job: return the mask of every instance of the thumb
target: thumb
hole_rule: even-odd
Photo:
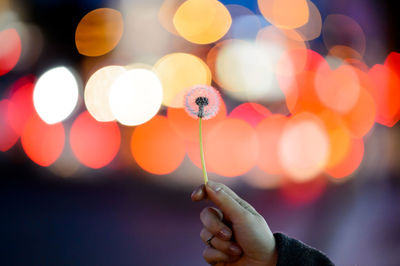
[[[229,220],[234,223],[242,220],[250,213],[256,212],[253,207],[252,207],[238,196],[229,188],[221,183],[217,183],[212,181],[208,181],[206,188],[208,198],[223,212],[225,217]]]

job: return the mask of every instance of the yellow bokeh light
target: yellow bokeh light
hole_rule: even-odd
[[[205,44],[215,42],[224,36],[228,31],[233,21],[229,12],[223,4],[216,0],[188,0],[179,7],[174,16],[173,21],[176,30],[184,39],[197,44]]]
[[[155,65],[154,69],[162,83],[164,93],[163,100],[163,104],[169,107],[179,108],[183,106],[183,94],[184,90],[198,84],[211,85],[211,73],[206,63],[199,58],[193,55],[184,53],[174,53],[162,57]]]
[[[115,120],[114,115],[113,115],[109,106],[109,92],[111,87],[113,83],[121,74],[125,72],[125,68],[121,66],[107,66],[96,71],[89,79],[86,85],[84,95],[84,100],[87,108],[90,114],[98,121],[102,122],[106,122]]]
[[[88,56],[100,56],[109,52],[114,49],[121,39],[123,32],[123,19],[121,13],[116,10],[108,8],[100,8],[92,11],[85,15],[79,23],[76,30],[75,39],[77,49],[80,54]]]
[[[307,23],[309,18],[309,8],[308,4],[306,0],[258,0],[258,5],[261,12],[264,17],[272,24],[280,28],[288,29],[292,29],[300,27]]]

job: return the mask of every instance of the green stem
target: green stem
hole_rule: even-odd
[[[199,137],[200,149],[200,153],[202,168],[204,179],[205,184],[207,184],[208,180],[206,168],[205,163],[203,148],[202,130],[202,118],[199,118]]]

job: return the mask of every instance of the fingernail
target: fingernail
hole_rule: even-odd
[[[229,230],[225,228],[221,229],[218,233],[218,235],[221,237],[219,238],[223,238],[229,240],[231,238],[231,234],[230,230]]]
[[[230,245],[232,246],[229,246],[229,250],[232,254],[233,255],[240,255],[242,251],[241,250],[238,246],[234,245]]]
[[[221,187],[216,183],[212,181],[208,181],[207,184],[214,192],[217,192],[221,190],[223,188]]]
[[[200,187],[197,188],[192,192],[191,196],[192,198],[196,196],[198,193],[199,195],[200,189]]]

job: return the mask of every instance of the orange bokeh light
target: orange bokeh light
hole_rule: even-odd
[[[21,55],[21,39],[17,31],[13,28],[0,31],[0,76],[6,74],[14,68],[18,61]]]
[[[235,118],[243,120],[247,122],[254,127],[256,127],[258,123],[264,119],[265,118],[271,115],[271,112],[264,106],[260,104],[251,102],[247,102],[239,105],[232,110],[229,115],[229,118]]]
[[[197,119],[194,119],[188,115],[186,111],[182,108],[175,108],[169,107],[167,110],[167,117],[172,127],[177,133],[181,138],[187,141],[199,142],[199,123]],[[203,136],[207,135],[210,129],[220,121],[226,118],[227,112],[226,107],[221,96],[220,98],[220,105],[219,110],[216,116],[211,119],[205,120],[202,121],[203,132]]]
[[[10,101],[6,99],[0,101],[0,133],[1,131],[0,138],[0,151],[4,152],[10,149],[17,141],[18,140],[19,136],[12,128],[8,119],[7,112],[8,114],[8,110],[10,103]]]
[[[333,112],[326,111],[319,115],[319,116],[326,128],[330,144],[330,151],[328,159],[325,167],[331,168],[335,166],[339,163],[346,157],[349,152],[350,147],[351,137],[349,130],[344,122],[339,115]]]
[[[257,126],[256,129],[259,141],[259,154],[258,158],[257,165],[260,169],[269,174],[281,175],[284,174],[284,170],[282,167],[278,154],[278,148],[281,136],[285,125],[288,119],[286,116],[278,114],[274,114],[262,120]]]
[[[376,106],[374,100],[369,92],[361,86],[360,94],[357,102],[353,108],[347,113],[341,116],[350,131],[352,136],[356,138],[360,138],[366,135],[372,128],[375,122],[376,110]]]
[[[281,28],[290,29],[297,28],[304,25],[308,22],[309,18],[309,7],[307,1],[303,0],[258,0],[258,6],[263,16],[272,24],[276,26]]]
[[[326,107],[322,103],[319,98],[316,91],[315,84],[315,79],[316,73],[309,71],[304,71],[295,76],[295,80],[290,86],[285,89],[286,104],[291,113],[294,114],[305,111],[316,113],[322,112]]]
[[[214,172],[222,176],[229,177],[240,176],[245,174],[255,166],[258,156],[258,139],[255,131],[249,124],[242,120],[227,118],[213,127],[205,138],[204,150],[206,162]]]
[[[75,41],[78,52],[83,55],[90,56],[100,56],[106,54],[116,47],[122,37],[123,31],[123,19],[121,14],[119,11],[109,8],[101,8],[91,11],[82,18],[77,27],[75,37]]]
[[[70,143],[72,151],[78,160],[85,166],[96,169],[101,168],[109,164],[115,157],[118,153],[121,141],[120,131],[116,122],[98,122],[91,116],[89,112],[85,111],[78,116],[71,127],[70,134]]]
[[[331,168],[327,168],[325,171],[327,174],[335,178],[343,178],[348,176],[355,172],[360,165],[362,161],[364,154],[364,144],[363,139],[352,139],[350,143],[349,151],[346,157],[339,163]]]
[[[46,123],[38,116],[35,114],[30,117],[25,126],[22,133],[21,138],[21,142],[23,149],[27,155],[32,161],[41,166],[47,167],[54,163],[60,156],[63,150],[65,142],[65,133],[63,124],[59,123],[50,125]]]
[[[317,73],[315,79],[315,87],[319,98],[325,106],[339,113],[347,113],[353,108],[358,100],[360,91],[360,83],[357,75],[353,67],[348,65],[342,65],[333,71],[327,68],[320,69]]]
[[[398,122],[400,118],[400,80],[396,73],[386,66],[377,64],[372,67],[368,73],[369,76],[372,83],[372,91],[370,91],[376,103],[377,111],[376,122],[384,125],[390,127],[394,126]]]
[[[150,173],[158,175],[165,175],[171,173],[177,169],[182,162],[185,156],[185,146],[184,141],[175,131],[171,126],[167,118],[163,116],[158,115],[151,119],[150,121],[135,128],[131,140],[131,151],[134,159],[141,168]]]

